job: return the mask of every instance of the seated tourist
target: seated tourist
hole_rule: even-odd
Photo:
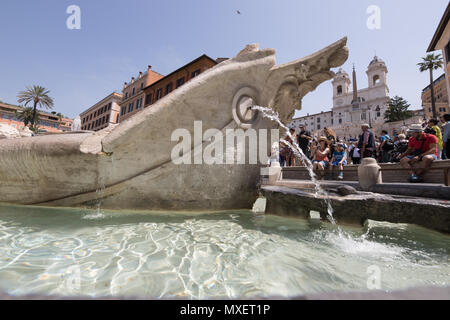
[[[315,150],[313,164],[313,169],[318,171],[319,173],[319,179],[323,179],[326,167],[327,169],[329,165],[328,152],[329,154],[328,142],[327,138],[323,137],[322,136],[319,140],[319,144]]]
[[[333,179],[333,176],[334,168],[338,167],[339,171],[338,179],[341,180],[343,179],[343,166],[347,165],[346,159],[347,161],[347,155],[343,144],[339,143],[336,148],[333,154],[333,156],[331,160],[332,165],[330,169],[331,170],[330,175],[330,179]]]
[[[422,174],[423,175],[434,161],[438,159],[437,152],[437,143],[438,141],[435,135],[424,133],[423,127],[419,124],[412,124],[409,130],[412,136],[409,140],[408,150],[399,156],[400,162],[403,167],[410,169],[410,175],[409,182],[416,183],[423,182]],[[423,168],[414,169],[411,165],[418,162],[423,162]]]

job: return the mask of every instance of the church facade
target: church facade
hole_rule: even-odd
[[[339,69],[332,81],[333,91],[333,106],[331,111],[325,112],[330,119],[327,123],[314,121],[317,117],[324,118],[324,113],[297,118],[291,123],[291,127],[298,128],[300,123],[307,124],[307,129],[316,135],[320,137],[323,127],[329,127],[341,138],[355,138],[361,133],[361,124],[367,123],[376,130],[382,128],[385,121],[384,116],[389,104],[389,89],[387,83],[387,76],[388,70],[384,61],[376,56],[375,56],[368,66],[366,72],[368,84],[367,88],[357,90],[358,86],[356,78],[356,70],[353,68],[352,80],[349,76],[343,69]]]
[[[336,74],[332,82],[333,88],[333,106],[332,110],[333,118],[333,128],[337,135],[343,137],[355,137],[361,132],[360,125],[367,122],[371,127],[377,127],[385,123],[384,115],[389,103],[389,89],[387,83],[387,75],[388,71],[385,62],[379,58],[375,56],[368,66],[366,72],[368,83],[367,88],[358,90],[355,68],[353,70],[352,81],[347,73],[341,69]],[[353,91],[349,91],[351,82]]]

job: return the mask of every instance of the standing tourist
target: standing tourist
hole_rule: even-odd
[[[386,163],[390,161],[389,152],[394,149],[394,143],[386,130],[382,130],[382,135],[380,138],[380,145],[378,150],[379,150],[381,157],[381,163]]]
[[[434,135],[437,137],[438,143],[438,158],[440,161],[441,157],[441,154],[443,149],[443,145],[442,134],[441,130],[438,125],[438,120],[436,119],[430,119],[428,123],[428,127],[431,128],[432,131],[434,131]]]
[[[443,142],[446,153],[446,158],[449,159],[450,159],[450,114],[445,114],[443,117],[445,122],[446,122],[444,129],[443,138]]]
[[[360,149],[357,146],[357,141],[355,140],[356,141],[351,141],[351,143],[348,149],[349,151],[349,158],[351,158],[353,166],[354,165],[359,165],[361,161]]]
[[[299,147],[300,147],[305,155],[309,158],[310,156],[310,142],[312,139],[311,134],[310,132],[306,130],[306,125],[302,124],[301,126],[300,124],[300,132],[297,137]]]
[[[441,116],[440,119],[441,124],[441,128],[442,136],[444,137],[445,132],[444,131],[447,123],[449,123],[445,120],[445,116]],[[446,146],[446,142],[443,139],[443,151],[442,149],[441,159],[444,160],[448,159],[447,157],[446,150],[447,150]]]
[[[291,147],[291,146],[294,147],[294,142],[291,138],[291,135],[295,140],[296,138],[295,131],[294,127],[289,130],[290,136],[289,134],[283,139],[288,143],[281,143],[280,156],[282,160],[284,160],[286,168],[287,167],[291,167],[295,166],[295,155]]]
[[[358,147],[361,151],[361,157],[362,159],[367,158],[373,157],[373,156],[375,149],[375,140],[374,135],[369,129],[370,126],[367,124],[362,124],[361,128],[363,132],[362,133],[359,137]]]

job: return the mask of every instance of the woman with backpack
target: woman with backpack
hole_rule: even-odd
[[[394,148],[394,143],[386,130],[382,130],[382,135],[380,138],[380,145],[379,150],[381,154],[381,163],[386,163],[390,161],[390,153]]]

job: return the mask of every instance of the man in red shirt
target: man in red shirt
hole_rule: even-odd
[[[431,166],[432,162],[438,159],[437,138],[431,134],[424,133],[421,124],[413,124],[409,129],[412,135],[409,141],[408,149],[404,153],[399,156],[400,162],[403,167],[409,169],[410,176],[409,181],[413,183],[423,182],[422,176],[428,169]],[[414,169],[411,165],[418,162],[422,162],[421,168]]]

